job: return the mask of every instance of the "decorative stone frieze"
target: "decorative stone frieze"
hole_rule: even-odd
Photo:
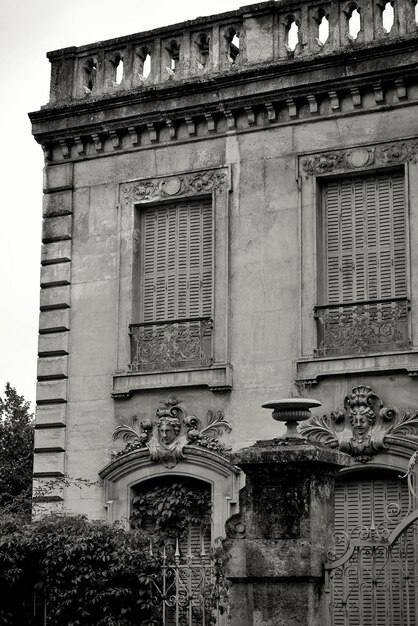
[[[389,447],[388,437],[394,438],[411,437],[415,438],[418,446],[418,410],[400,415],[395,408],[384,406],[382,399],[368,386],[359,386],[353,388],[350,394],[344,398],[344,409],[332,412],[330,416],[313,417],[304,424],[299,427],[300,433],[308,439],[338,449],[351,455],[358,461],[364,463],[370,461],[373,456]]]
[[[192,196],[204,193],[212,193],[214,190],[223,188],[226,182],[226,172],[218,170],[203,170],[201,171],[184,175],[142,180],[122,185],[121,190],[121,194],[125,203],[130,204],[137,202],[149,200],[156,201],[162,200],[176,196]]]
[[[170,395],[160,408],[156,410],[155,418],[142,421],[138,428],[136,416],[132,420],[130,425],[122,424],[116,428],[113,434],[114,440],[120,438],[127,443],[127,446],[115,455],[119,456],[135,449],[147,448],[152,461],[159,462],[169,469],[176,466],[179,460],[184,458],[184,446],[189,445],[196,445],[218,453],[224,453],[229,449],[217,439],[224,431],[230,432],[231,428],[228,422],[224,418],[223,412],[208,410],[203,420],[188,413],[183,402],[174,396]]]
[[[413,140],[406,140],[388,144],[327,152],[313,155],[305,156],[301,158],[301,165],[307,179],[312,176],[318,176],[331,173],[337,171],[354,170],[364,168],[370,166],[381,166],[394,165],[407,162],[411,162],[416,163],[417,159],[418,142]]]
[[[228,100],[228,104],[219,104],[214,111],[212,103],[202,102],[197,108],[195,103],[190,108],[189,103],[179,111],[175,108],[165,112],[153,112],[151,120],[147,109],[142,112],[135,111],[135,119],[128,127],[122,117],[114,120],[108,127],[92,128],[82,136],[77,126],[65,128],[65,137],[58,137],[53,145],[49,136],[36,138],[45,147],[46,161],[49,165],[55,162],[93,158],[99,153],[107,153],[137,149],[148,149],[154,144],[164,144],[175,141],[183,141],[186,134],[189,140],[199,141],[211,134],[223,136],[228,132],[245,133],[259,127],[266,127],[273,124],[303,123],[309,116],[345,116],[380,109],[384,106],[396,107],[403,106],[407,100],[414,100],[416,91],[412,88],[416,80],[409,77],[407,89],[404,79],[397,76],[379,87],[381,96],[376,99],[376,83],[372,76],[363,80],[362,86],[343,85],[336,91],[323,88],[313,93],[311,83],[300,85],[297,98],[282,86],[270,89],[261,100],[250,94]],[[352,101],[348,109],[340,104]],[[63,154],[62,147],[63,141],[67,148]],[[101,105],[106,108],[106,101]]]

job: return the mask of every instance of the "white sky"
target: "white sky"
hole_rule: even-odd
[[[41,148],[31,136],[31,129],[27,113],[38,109],[49,100],[50,65],[44,54],[48,51],[74,45],[78,46],[192,19],[202,15],[208,15],[235,9],[250,3],[243,0],[125,0],[118,2],[111,0],[0,0],[0,56],[1,114],[0,135],[2,142],[0,176],[2,195],[0,239],[0,281],[1,289],[0,318],[0,396],[3,396],[6,380],[16,387],[18,392],[34,403],[36,386],[36,366],[39,295],[39,271],[41,224],[43,154]]]

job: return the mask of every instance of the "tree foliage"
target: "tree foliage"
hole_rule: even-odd
[[[127,532],[119,525],[111,525],[102,521],[90,522],[83,516],[71,516],[54,514],[31,523],[16,516],[4,516],[0,521],[0,584],[2,595],[0,606],[0,624],[19,626],[39,623],[33,615],[34,589],[40,607],[39,611],[42,615],[46,599],[48,626],[129,626],[139,623],[150,626],[156,626],[155,594],[151,583],[161,575],[161,563],[158,554],[149,552],[148,542],[140,532],[133,531]]]
[[[1,513],[10,512],[17,512],[29,516],[31,508],[34,426],[33,416],[30,412],[30,403],[17,393],[10,383],[6,383],[4,398],[0,397],[0,509]]]
[[[211,507],[210,489],[201,489],[194,481],[174,481],[155,484],[145,491],[138,490],[133,502],[131,530],[127,531],[120,525],[100,521],[90,522],[85,516],[53,514],[31,521],[32,461],[34,426],[28,402],[7,382],[4,397],[0,399],[0,625],[21,626],[134,626],[159,626],[161,622],[161,591],[163,587],[162,572],[170,586],[174,583],[177,560],[173,548],[164,544],[167,538],[182,537],[191,526],[198,526],[202,530],[210,527]],[[215,547],[209,557],[214,566],[214,573],[202,591],[204,598],[205,624],[215,624],[215,610],[226,610],[228,594],[224,573],[223,550]],[[46,496],[57,486],[48,482],[34,490],[39,500]],[[59,486],[89,484],[89,481],[61,476]],[[150,534],[146,531],[151,525],[154,542],[150,550]]]
[[[31,523],[15,515],[4,515],[0,520],[0,624],[14,626],[44,626],[44,610],[47,616],[46,625],[54,626],[161,626],[162,578],[164,568],[171,593],[175,593],[175,556],[168,554],[166,548],[150,550],[148,536],[141,530],[126,530],[118,524],[111,525],[103,521],[90,522],[83,516],[51,514]],[[228,604],[228,593],[224,573],[224,552],[218,547],[211,550],[210,557],[214,567],[213,579],[207,581],[201,593],[205,596],[205,622],[208,626],[216,623],[215,610],[225,611]],[[195,623],[202,623],[202,611],[197,610]]]

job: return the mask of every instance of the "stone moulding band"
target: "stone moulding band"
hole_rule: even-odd
[[[378,145],[329,151],[308,155],[304,155],[300,157],[300,165],[306,179],[316,176],[320,176],[339,172],[361,170],[373,167],[383,167],[392,166],[408,162],[417,163],[418,140],[414,139],[409,139]]]
[[[312,98],[322,101],[329,98],[329,92],[312,94],[308,91],[301,95],[289,110],[289,99],[282,94],[273,97],[269,94],[260,102],[231,103],[231,113],[236,121],[233,128],[222,129],[219,123],[225,116],[225,111],[191,113],[196,123],[201,118],[206,120],[206,130],[203,134],[197,133],[181,139],[177,128],[187,123],[184,116],[168,121],[164,118],[153,122],[152,141],[147,119],[139,119],[135,126],[117,128],[120,140],[117,146],[109,146],[107,140],[116,129],[100,129],[100,136],[92,130],[83,135],[83,151],[70,149],[77,146],[78,135],[72,136],[67,129],[64,141],[69,147],[65,155],[53,149],[56,142],[46,136],[38,139],[44,150],[46,164],[101,157],[111,152],[124,152],[128,150],[147,149],[153,148],[156,144],[167,145],[208,139],[211,135],[223,136],[226,131],[240,133],[251,132],[270,127],[304,123],[308,120],[317,120],[354,115],[380,110],[387,105],[379,101],[372,107],[367,107],[356,99],[355,93],[358,88],[346,87],[347,94],[351,92],[353,103],[353,109],[343,113],[340,108],[335,108],[326,114],[320,109],[313,111],[311,106]],[[408,106],[416,102],[412,96],[407,96],[397,103],[392,104],[391,108]],[[304,97],[309,105],[310,118],[301,113]],[[248,122],[248,107],[253,109],[254,123]],[[164,140],[161,133],[166,125],[169,129],[169,136]],[[370,81],[362,86],[362,90],[371,89]],[[149,142],[143,140],[147,133],[150,138]],[[237,119],[247,121],[246,127],[245,122],[238,124]],[[264,102],[266,98],[273,101]],[[121,140],[126,137],[126,141]]]
[[[120,189],[120,196],[122,203],[127,205],[138,202],[157,201],[165,200],[178,197],[186,197],[206,194],[210,194],[217,190],[222,190],[227,183],[227,173],[226,168],[215,168],[217,169],[200,170],[185,174],[181,174],[152,178],[138,180],[121,184]]]

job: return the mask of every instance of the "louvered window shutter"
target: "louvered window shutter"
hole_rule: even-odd
[[[402,626],[416,623],[418,601],[416,585],[411,584],[407,594],[404,586],[409,584],[404,579],[405,572],[418,556],[416,543],[412,527],[404,537],[404,543],[394,543],[389,558],[385,552],[366,550],[351,561],[343,576],[334,578],[334,587],[337,604],[333,609],[332,626],[363,626],[367,624],[375,624],[383,626]],[[340,538],[344,536],[354,540],[361,540],[364,532],[372,527],[379,529],[386,528],[391,532],[409,511],[409,494],[406,482],[392,477],[371,480],[364,476],[364,480],[337,481],[335,493],[335,530]],[[391,503],[393,512],[399,505],[401,512],[400,516],[388,513],[388,507]],[[370,591],[373,585],[372,571],[376,572],[377,583],[374,594]],[[348,615],[341,605],[341,599],[348,599]],[[342,542],[339,546],[338,556],[342,555],[346,543]],[[409,545],[410,552],[407,556],[400,547]],[[374,567],[371,558],[371,554],[375,554]],[[405,619],[407,611],[410,617],[410,622]]]
[[[142,220],[142,298],[141,317],[143,322],[171,320],[210,315],[212,310],[213,257],[212,210],[210,198],[148,208],[143,211]]]
[[[402,173],[383,174],[335,180],[325,184],[323,188],[323,204],[325,220],[325,262],[326,304],[344,303],[406,296],[406,233],[404,187],[404,178]]]

